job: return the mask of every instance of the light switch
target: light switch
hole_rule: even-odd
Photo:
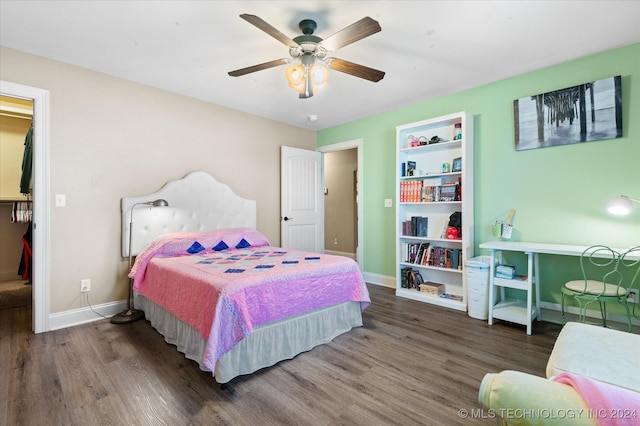
[[[392,207],[392,199],[385,199],[384,206],[387,207]]]
[[[66,205],[66,198],[65,194],[56,194],[55,197],[55,203],[56,207],[65,207]]]

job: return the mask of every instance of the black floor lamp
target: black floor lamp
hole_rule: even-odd
[[[133,296],[133,279],[129,278],[127,304],[127,308],[123,311],[111,317],[111,323],[119,324],[132,322],[143,318],[145,312],[134,309]],[[129,259],[128,270],[131,271],[132,267],[132,245],[133,223],[133,212],[135,207],[139,205],[146,205],[151,208],[156,207],[164,207],[168,206],[168,202],[163,199],[159,199],[149,202],[142,202],[134,204],[131,208],[129,227],[129,243],[128,247]]]

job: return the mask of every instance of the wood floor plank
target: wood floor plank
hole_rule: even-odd
[[[364,326],[339,336],[330,343],[251,375],[237,378],[223,388],[207,373],[200,371],[196,363],[186,359],[145,321],[119,325],[106,320],[36,335],[31,332],[31,309],[26,307],[0,311],[0,424],[23,425],[56,424],[83,425],[156,425],[161,424],[258,426],[281,425],[466,425],[471,421],[458,416],[459,409],[478,410],[477,392],[485,373],[514,369],[544,377],[547,360],[561,326],[548,323],[535,323],[533,335],[527,335],[523,326],[500,322],[494,325],[468,317],[466,313],[395,297],[392,289],[370,285],[372,304],[363,314]],[[493,419],[475,419],[472,424],[494,424]]]

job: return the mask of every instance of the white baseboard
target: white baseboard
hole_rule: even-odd
[[[123,311],[126,307],[126,302],[125,300],[92,306],[93,310],[89,307],[51,314],[49,318],[50,330],[56,330],[92,322],[103,319],[103,317],[110,317]],[[545,302],[540,302],[541,308],[541,319],[544,321],[558,324],[562,324],[561,311],[561,305],[557,303]],[[377,274],[363,273],[363,277],[367,283],[391,288],[395,288],[395,277],[391,277]],[[614,315],[608,314],[608,322],[616,323],[614,328],[626,330],[627,321],[626,316],[617,314]],[[594,324],[601,324],[600,312],[596,310],[588,310],[587,315]],[[566,308],[567,320],[574,321],[577,319],[578,309],[571,306]],[[640,326],[640,322],[637,318],[633,317],[632,322],[634,329]]]
[[[562,324],[561,309],[561,304],[541,301],[541,320],[548,322],[558,324]],[[363,273],[363,277],[367,283],[392,288],[396,288],[396,278],[392,277],[375,274]],[[625,315],[615,314],[607,314],[607,323],[611,322],[615,323],[613,328],[627,330],[627,319]],[[565,310],[567,321],[576,321],[579,313],[578,308],[569,305]],[[587,316],[591,323],[601,325],[601,318],[599,310],[587,310]],[[637,317],[632,317],[632,323],[634,330],[640,327],[640,321]],[[633,310],[633,304],[629,306]],[[636,310],[640,309],[637,305]]]
[[[561,308],[561,304],[541,301],[541,317],[543,321],[559,324],[562,324]],[[607,314],[607,325],[611,322],[617,324],[612,328],[627,330],[628,325],[626,315],[614,314]],[[600,326],[602,323],[601,315],[599,310],[587,310],[586,315],[589,319],[589,322]],[[577,307],[569,306],[565,308],[566,321],[577,321],[579,313],[579,309]],[[640,321],[636,317],[632,317],[632,327],[640,327]],[[632,310],[633,305],[629,306]]]
[[[324,253],[325,254],[340,256],[351,258],[352,260],[357,261],[357,258],[356,253],[342,252],[339,251],[327,250],[325,248]]]
[[[382,275],[367,273],[366,272],[362,274],[366,283],[378,285],[395,289],[396,285],[395,277],[390,277]]]
[[[112,302],[104,304],[87,307],[51,314],[49,318],[49,322],[50,330],[56,330],[88,323],[111,317],[112,316],[123,311],[127,306],[126,301],[122,301]]]
[[[87,307],[51,314],[49,317],[49,328],[51,331],[79,325],[89,323],[103,319],[103,317],[110,317],[126,309],[126,300],[113,302],[92,306],[93,310],[89,307]],[[395,288],[395,278],[374,274],[363,273],[363,277],[367,283],[393,288]]]

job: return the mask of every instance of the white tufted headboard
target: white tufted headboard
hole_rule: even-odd
[[[206,172],[194,171],[179,179],[168,182],[155,192],[139,196],[123,197],[121,202],[122,220],[122,257],[129,257],[129,231],[131,215],[131,207],[138,203],[151,202],[160,198],[168,201],[169,207],[153,207],[136,205],[133,214],[132,254],[137,255],[157,236],[173,232],[204,232],[222,228],[245,227],[256,228],[256,218],[257,210],[255,201],[241,198],[227,185],[219,182]]]

